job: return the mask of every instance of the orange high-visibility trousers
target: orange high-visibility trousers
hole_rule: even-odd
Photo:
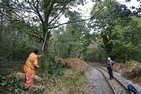
[[[25,89],[31,87],[29,86],[33,86],[33,79],[31,74],[26,73],[26,84]]]

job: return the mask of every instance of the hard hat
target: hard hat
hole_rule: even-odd
[[[112,58],[108,57],[108,61],[109,60]]]

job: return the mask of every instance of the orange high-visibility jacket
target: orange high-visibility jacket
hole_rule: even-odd
[[[24,66],[24,70],[25,72],[30,74],[33,75],[36,73],[35,68],[36,67],[38,67],[39,68],[37,55],[35,53],[31,53],[28,58],[25,65]]]

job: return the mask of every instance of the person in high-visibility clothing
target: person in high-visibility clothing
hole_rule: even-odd
[[[33,86],[33,77],[35,74],[36,73],[35,68],[39,68],[38,61],[38,57],[41,57],[41,55],[38,55],[39,51],[38,49],[35,49],[33,53],[30,53],[29,57],[28,57],[26,62],[24,66],[24,70],[26,74],[26,83],[25,90],[28,90],[30,86]]]
[[[113,65],[115,64],[114,60],[113,62],[109,56],[108,58],[107,67],[109,74],[111,80],[114,79],[113,72]]]

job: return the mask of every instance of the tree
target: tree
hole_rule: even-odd
[[[90,29],[88,29],[87,24],[86,22],[77,22],[75,23],[68,24],[66,30],[67,28],[68,32],[70,32],[74,38],[74,41],[79,41],[79,43],[81,47],[80,47],[77,49],[75,50],[80,50],[78,57],[79,59],[81,56],[83,52],[84,55],[84,57],[87,49],[87,45],[88,47],[91,42],[91,40]],[[81,20],[83,19],[80,17],[80,14],[74,11],[69,17],[69,21],[78,19]]]
[[[0,12],[4,15],[10,18],[12,20],[10,21],[15,21],[21,23],[22,23],[25,28],[28,28],[28,32],[26,29],[25,32],[27,33],[43,41],[44,41],[45,36],[46,37],[46,41],[44,49],[44,68],[47,68],[49,60],[49,40],[51,36],[51,29],[55,28],[59,26],[60,26],[58,20],[63,14],[67,14],[70,9],[70,7],[74,5],[81,4],[83,3],[83,0],[24,0],[20,1],[16,0],[3,0],[1,3],[3,10],[6,10],[2,12]],[[47,32],[47,36],[44,35],[46,35]]]
[[[135,42],[134,38],[140,40],[140,28],[139,21],[138,23],[137,18],[130,15],[131,14],[130,11],[125,8],[127,10],[122,10],[122,8],[117,2],[108,0],[103,1],[105,2],[98,3],[98,4],[93,6],[93,11],[92,9],[91,14],[95,13],[97,9],[98,9],[103,6],[104,6],[103,10],[98,13],[98,16],[91,20],[90,24],[92,28],[95,28],[95,30],[100,31],[100,32],[95,35],[98,35],[97,40],[97,41],[101,46],[104,50],[106,50],[108,56],[110,56],[113,60],[119,57],[123,59],[125,61],[129,59],[132,59],[133,55],[133,54],[131,53],[136,51],[132,48],[136,45],[136,46],[140,44],[140,42]],[[134,29],[133,27],[134,25]],[[102,37],[102,41],[101,39]]]
[[[101,47],[105,49],[108,55],[109,56],[113,59],[114,59],[113,56],[110,55],[111,52],[113,48],[113,44],[111,42],[110,44],[111,36],[113,31],[112,31],[115,25],[115,24],[114,20],[118,18],[118,16],[122,15],[118,12],[121,11],[118,3],[114,1],[106,0],[100,3],[97,3],[97,4],[93,6],[93,8],[91,12],[91,15],[93,15],[99,8],[104,7],[102,10],[102,11],[99,12],[95,18],[96,19],[92,19],[90,23],[90,27],[95,28],[95,30],[99,31],[101,32],[96,34],[96,35],[100,35],[100,37],[98,37],[98,42],[101,43],[99,42],[103,43],[104,45],[101,44]],[[99,38],[102,38],[103,39],[102,42],[101,41]]]
[[[57,43],[58,53],[60,53],[56,56],[63,58],[68,58],[72,57],[75,58],[73,57],[77,58],[76,57],[79,58],[80,58],[83,52],[84,54],[86,50],[88,45],[91,43],[89,42],[88,44],[87,41],[91,38],[89,33],[90,31],[91,30],[87,29],[86,25],[88,25],[84,22],[78,22],[74,23],[71,23],[66,26],[66,30],[65,28],[60,28],[53,34],[55,35],[56,33],[57,39],[55,43]],[[69,21],[76,20],[82,20],[82,18],[81,18],[79,13],[75,11],[73,12],[69,12]]]

